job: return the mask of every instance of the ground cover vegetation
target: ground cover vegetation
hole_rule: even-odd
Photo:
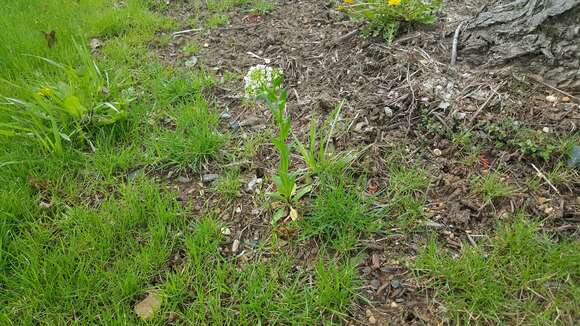
[[[579,307],[578,175],[572,153],[580,138],[568,124],[577,117],[575,99],[528,82],[510,75],[499,81],[482,73],[488,85],[462,73],[442,73],[436,46],[396,43],[403,34],[418,31],[426,35],[425,45],[435,40],[433,28],[444,11],[458,9],[440,1],[317,1],[292,3],[264,0],[79,0],[32,0],[1,3],[0,89],[0,323],[8,325],[62,324],[245,325],[267,324],[302,325],[414,323],[572,325],[578,321]],[[551,93],[530,100],[531,91]],[[543,106],[540,115],[528,107]]]

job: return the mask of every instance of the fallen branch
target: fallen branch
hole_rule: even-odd
[[[559,191],[545,175],[545,174],[540,171],[532,162],[531,165],[535,171],[536,171],[538,176],[546,181],[551,188],[559,195],[561,195]]]
[[[454,34],[453,41],[451,59],[451,65],[455,65],[456,64],[457,56],[457,52],[459,40],[459,36],[462,28],[464,24],[464,22],[461,22],[457,27]]]
[[[359,29],[360,28],[357,28],[353,30],[344,35],[341,36],[332,42],[329,46],[331,48],[337,45],[346,41],[354,36],[358,33]]]
[[[180,35],[192,33],[201,31],[204,29],[200,28],[195,28],[197,29],[188,29],[180,31],[179,31],[172,33],[172,37],[175,38],[175,37]]]

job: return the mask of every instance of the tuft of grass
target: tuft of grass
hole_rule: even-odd
[[[325,175],[320,178],[320,184],[317,190],[317,196],[313,201],[310,214],[301,222],[301,234],[303,238],[318,237],[332,245],[337,249],[347,251],[353,248],[360,235],[377,230],[380,226],[382,217],[379,212],[371,210],[372,200],[361,193],[343,177]]]
[[[514,193],[517,190],[505,182],[504,178],[497,172],[493,172],[488,174],[478,176],[474,178],[471,182],[472,189],[477,193],[481,195],[483,200],[485,204],[492,203],[496,199],[506,197]]]
[[[161,130],[159,134],[148,141],[147,145],[158,160],[158,163],[164,166],[175,166],[181,169],[187,168],[197,171],[205,161],[216,155],[219,149],[223,146],[226,141],[226,136],[218,132],[216,128],[219,122],[219,117],[217,113],[210,109],[206,101],[199,96],[192,105],[188,105],[184,104],[177,107],[175,111],[175,130]]]
[[[275,4],[270,0],[254,0],[249,10],[251,12],[256,12],[262,14],[262,15],[267,14],[273,11],[274,9]]]
[[[229,24],[230,20],[229,16],[225,14],[216,13],[207,18],[205,22],[205,27],[209,29],[217,27],[225,26]]]
[[[391,216],[396,218],[395,223],[403,227],[412,227],[423,215],[423,210],[426,199],[428,189],[430,185],[430,180],[426,171],[417,166],[409,167],[402,165],[397,165],[389,168],[389,177],[386,192],[386,197],[388,201],[387,210]]]
[[[434,278],[429,283],[443,301],[451,319],[458,324],[509,324],[544,325],[574,325],[579,310],[580,294],[580,242],[572,239],[555,242],[546,235],[541,233],[539,225],[520,216],[511,223],[503,224],[499,226],[496,236],[491,238],[491,248],[465,246],[457,258],[439,248],[433,240],[416,260],[416,267],[421,275]]]
[[[218,179],[215,188],[216,192],[225,198],[231,200],[236,198],[240,196],[240,192],[242,184],[240,178],[239,170],[237,169],[227,171],[227,172]]]
[[[201,48],[201,47],[200,43],[196,40],[192,40],[188,42],[184,45],[183,51],[185,55],[189,56],[198,54]]]

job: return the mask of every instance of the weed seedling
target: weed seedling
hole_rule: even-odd
[[[345,11],[355,19],[360,20],[364,20],[368,22],[363,31],[366,35],[380,36],[388,42],[393,40],[401,26],[412,23],[431,24],[435,22],[436,18],[435,13],[441,9],[442,1],[438,0],[425,1],[421,0],[345,0],[342,5],[339,5],[339,9]]]
[[[291,219],[296,219],[298,214],[292,205],[298,201],[311,190],[311,186],[306,186],[298,189],[296,182],[297,173],[289,170],[291,146],[287,141],[291,132],[291,120],[287,115],[285,111],[286,107],[287,92],[282,86],[283,75],[281,71],[261,65],[250,68],[245,80],[245,93],[247,98],[255,98],[264,102],[271,113],[278,128],[278,135],[273,138],[272,142],[279,154],[279,162],[277,174],[272,177],[276,187],[276,191],[269,193],[270,198],[281,201],[284,205],[278,208],[274,214],[272,222],[274,225],[283,217],[287,214],[288,207]]]
[[[308,142],[305,146],[295,135],[294,138],[297,149],[307,165],[310,173],[314,175],[320,174],[332,168],[337,171],[342,171],[358,156],[351,152],[335,155],[333,156],[329,151],[329,146],[342,106],[342,102],[328,117],[319,127],[317,119],[312,119],[310,125]]]

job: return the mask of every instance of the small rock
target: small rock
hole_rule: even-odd
[[[191,56],[188,60],[185,61],[185,66],[189,68],[193,67],[197,64],[198,60],[199,59],[195,56]]]
[[[384,110],[385,115],[388,117],[393,117],[394,113],[392,109],[389,107],[385,107]]]
[[[546,101],[553,103],[557,102],[558,100],[559,99],[555,96],[551,95],[547,96],[546,97]]]
[[[220,114],[220,119],[228,119],[232,116],[231,115],[229,111],[225,111]]]
[[[573,168],[576,168],[580,166],[580,145],[575,145],[572,150],[569,161],[568,160],[568,165]]]
[[[390,284],[393,289],[397,289],[401,287],[401,284],[399,280],[392,280],[390,283]]]
[[[399,306],[394,300],[392,303],[391,301],[390,307],[393,308],[398,308]]]
[[[464,120],[466,117],[466,113],[462,112],[456,112],[454,115],[454,117],[458,120]]]
[[[137,315],[146,321],[151,320],[154,316],[155,312],[160,308],[161,304],[161,300],[155,292],[152,292],[147,295],[147,297],[140,302],[135,305],[134,310]]]
[[[263,180],[262,178],[258,178],[254,177],[247,185],[247,190],[250,192],[254,191],[257,187],[259,185],[263,182]]]
[[[221,233],[224,235],[228,236],[231,235],[231,229],[227,227],[222,227],[221,229]]]
[[[209,47],[209,43],[204,43],[203,46],[204,48],[208,48]]]
[[[209,183],[214,181],[218,179],[219,177],[219,175],[217,174],[206,174],[202,176],[202,182],[205,183]]]
[[[374,316],[370,316],[368,320],[369,322],[369,324],[373,325],[377,323],[375,322],[377,322],[375,317]]]
[[[230,129],[234,130],[238,130],[240,128],[240,124],[237,122],[230,122],[229,127]]]
[[[186,183],[190,182],[190,179],[184,176],[180,176],[177,178],[177,182],[182,183]]]
[[[440,109],[445,110],[448,108],[449,108],[450,104],[449,102],[443,101],[438,105],[439,110]]]
[[[90,40],[90,47],[92,51],[94,51],[101,47],[103,44],[103,42],[96,38],[94,38]]]
[[[441,150],[436,148],[436,149],[433,150],[433,154],[436,156],[440,156],[442,155],[442,151]]]
[[[240,242],[238,239],[235,239],[232,244],[232,248],[231,249],[232,253],[235,253],[239,250]]]
[[[550,131],[551,131],[549,127],[545,127],[541,130],[545,133],[550,133]]]
[[[561,101],[564,102],[569,102],[571,100],[570,97],[569,97],[566,96],[562,98]]]
[[[240,214],[242,212],[242,208],[240,207],[236,207],[235,212],[236,214]]]

